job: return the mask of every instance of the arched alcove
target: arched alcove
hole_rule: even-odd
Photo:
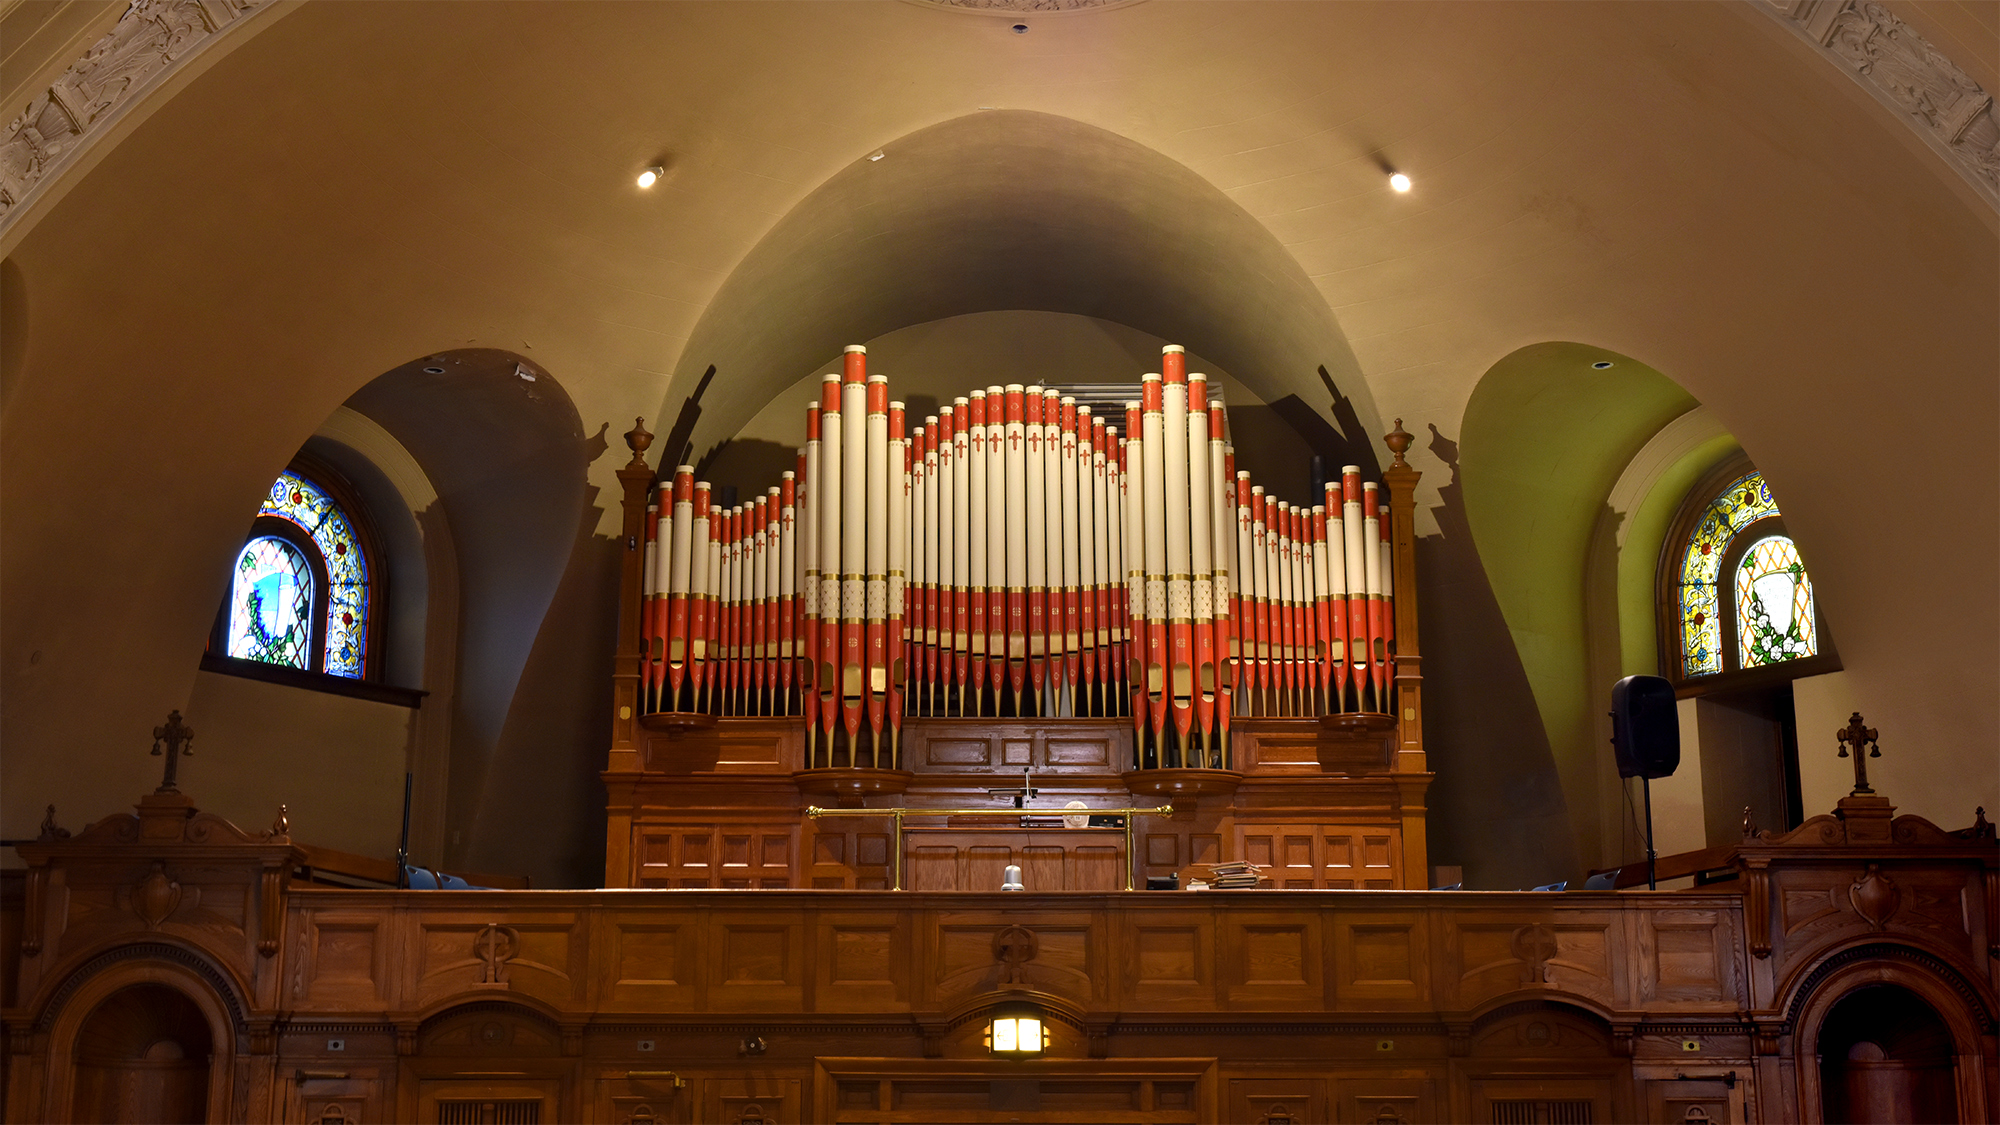
[[[117,991],[96,1005],[76,1034],[74,1052],[75,1082],[71,1114],[76,1122],[149,1122],[162,1124],[207,1121],[209,1072],[214,1046],[204,1014],[184,993],[164,984],[134,984]]]
[[[1842,997],[1830,1008],[1818,1032],[1818,1066],[1826,1123],[1946,1123],[1958,1121],[1952,1034],[1936,1011],[1910,990],[1891,983],[1860,987]]]
[[[1157,151],[1108,130],[1048,113],[995,109],[946,121],[885,143],[877,160],[863,153],[797,204],[733,270],[699,320],[675,370],[674,392],[684,396],[710,364],[719,373],[694,436],[697,449],[733,434],[777,392],[849,343],[960,314],[1014,309],[1068,312],[1107,320],[1178,343],[1217,362],[1266,402],[1315,383],[1321,366],[1351,398],[1366,433],[1380,433],[1379,419],[1334,315],[1297,260],[1267,227],[1207,179]],[[660,412],[670,418],[681,404],[672,392]]]

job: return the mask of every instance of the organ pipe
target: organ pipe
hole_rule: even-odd
[[[916,426],[857,344],[806,410],[804,445],[777,485],[726,511],[686,464],[649,493],[640,589],[641,703],[648,711],[803,717],[808,766],[899,767],[903,717],[1130,716],[1138,765],[1228,767],[1230,727],[1244,718],[1390,711],[1395,640],[1392,542],[1380,487],[1351,465],[1307,504],[1292,504],[1236,469],[1221,392],[1170,345],[1117,426],[1054,388],[1016,383],[971,390]]]

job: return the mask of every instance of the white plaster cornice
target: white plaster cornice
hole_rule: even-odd
[[[276,7],[274,0],[134,0],[118,22],[48,87],[38,93],[0,135],[0,234],[10,229],[93,144],[102,139],[132,108],[230,32],[235,31],[260,12]]]
[[[1956,170],[1989,205],[2000,211],[2000,120],[1995,117],[1992,97],[1922,35],[1873,0],[1752,0],[1752,6],[1772,17],[1805,41],[1903,120]]]

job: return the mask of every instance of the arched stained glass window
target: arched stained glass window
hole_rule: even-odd
[[[238,558],[233,581],[226,650],[228,656],[306,669],[310,667],[315,582],[311,563],[297,548],[280,537],[266,536],[250,540]]]
[[[319,549],[327,576],[327,588],[322,669],[329,674],[359,679],[364,665],[369,586],[368,564],[350,521],[337,502],[320,486],[289,470],[276,479],[259,515],[286,519],[301,528]]]
[[[1760,471],[1739,471],[1682,520],[1693,522],[1675,557],[1671,598],[1679,642],[1679,679],[1691,679],[1811,657],[1821,653],[1812,587],[1795,543],[1785,532],[1781,513]]]
[[[1679,612],[1683,642],[1683,675],[1690,677],[1717,673],[1723,670],[1721,578],[1723,559],[1735,534],[1759,519],[1779,514],[1761,473],[1753,471],[1735,480],[1708,504],[1683,555],[1680,574]]]
[[[1812,588],[1794,543],[1788,536],[1772,535],[1754,542],[1741,558],[1734,581],[1738,628],[1738,657],[1740,666],[1746,668],[1816,655],[1817,645]]]
[[[371,586],[370,559],[353,520],[329,489],[300,472],[288,470],[274,481],[261,506],[249,538],[238,554],[229,600],[218,626],[218,639],[224,656],[361,680],[367,671]]]

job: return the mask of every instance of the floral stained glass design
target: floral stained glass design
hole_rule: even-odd
[[[1755,542],[1741,559],[1734,580],[1738,628],[1738,656],[1740,667],[1748,668],[1811,656],[1817,654],[1812,587],[1792,539],[1775,534]]]
[[[313,571],[308,560],[291,544],[277,537],[260,537],[247,544],[238,558],[233,579],[226,652],[229,656],[304,669],[309,667],[312,639]]]
[[[323,671],[329,674],[360,679],[365,655],[367,613],[370,607],[368,567],[350,521],[335,500],[319,486],[288,471],[276,480],[259,513],[288,520],[302,529],[319,549],[328,575],[327,616],[323,632]]]
[[[1754,471],[1731,483],[1705,510],[1685,550],[1681,566],[1678,609],[1681,625],[1684,675],[1690,677],[1713,674],[1723,671],[1721,577],[1722,559],[1735,535],[1755,521],[1780,515],[1762,474]]]

